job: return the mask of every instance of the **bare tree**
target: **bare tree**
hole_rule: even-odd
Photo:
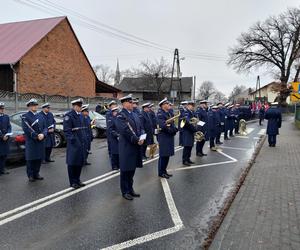
[[[241,94],[243,92],[247,89],[246,86],[242,85],[236,85],[233,89],[230,95],[229,94],[229,99],[230,101],[234,101],[237,95]]]
[[[198,92],[197,99],[202,99],[206,100],[210,98],[211,97],[216,94],[216,90],[214,86],[213,82],[209,81],[204,81],[200,86],[197,91]]]
[[[107,65],[99,64],[101,65],[97,65],[93,66],[94,71],[96,74],[99,80],[105,83],[112,84],[114,79],[114,74],[110,67]]]
[[[223,102],[223,103],[227,101],[227,97],[222,92],[218,90],[217,89],[214,95],[214,98],[215,102]]]
[[[278,16],[273,16],[262,22],[258,22],[249,29],[248,32],[242,33],[238,40],[238,44],[234,47],[230,49],[228,65],[230,65],[239,72],[248,71],[261,67],[265,67],[271,71],[275,71],[279,73],[281,82],[282,82],[280,92],[280,102],[285,103],[286,99],[290,92],[287,88],[287,84],[291,75],[292,67],[299,56],[300,48],[300,8],[292,8]]]

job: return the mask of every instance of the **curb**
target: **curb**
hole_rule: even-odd
[[[207,250],[210,246],[216,235],[221,225],[225,218],[230,207],[239,191],[241,187],[244,183],[247,176],[252,166],[254,165],[256,158],[264,144],[266,137],[267,136],[263,135],[257,145],[252,155],[250,160],[248,162],[247,166],[243,172],[241,174],[239,179],[235,185],[235,186],[226,199],[223,205],[215,219],[211,227],[208,231],[208,235],[204,241],[203,245],[202,243],[202,248]]]

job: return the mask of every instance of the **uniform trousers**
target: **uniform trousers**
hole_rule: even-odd
[[[192,146],[184,146],[183,150],[182,159],[183,162],[189,162],[190,160],[192,148]]]
[[[80,178],[82,167],[81,165],[68,165],[68,173],[70,185],[77,184],[81,183],[80,182]]]
[[[112,168],[116,168],[119,169],[119,154],[111,154],[111,160]]]
[[[50,161],[51,160],[51,156],[50,158],[52,151],[52,147],[46,147],[45,150],[45,161]]]
[[[235,134],[238,134],[239,132],[238,133],[239,129],[239,121],[241,120],[238,119],[235,124]]]
[[[278,135],[268,135],[268,139],[269,145],[276,145],[276,136]]]
[[[215,137],[211,137],[209,138],[210,142],[210,148],[215,147]]]
[[[0,173],[2,173],[4,171],[6,159],[8,157],[6,155],[2,155],[1,157],[0,155]]]
[[[34,177],[32,178],[38,177],[40,170],[42,160],[41,159],[37,159],[35,160],[27,160],[26,163],[27,176],[30,177]]]
[[[142,146],[142,157],[146,157],[147,146],[148,145],[144,144]]]
[[[133,192],[133,179],[135,172],[135,170],[127,171],[122,171],[121,169],[120,174],[120,183],[122,195],[127,194],[129,194]]]
[[[203,140],[199,142],[196,142],[196,154],[201,153],[199,154],[203,154],[203,149],[205,142],[205,140]]]
[[[169,156],[161,156],[159,157],[158,166],[158,175],[160,176],[167,173],[167,171],[166,171],[169,161]]]

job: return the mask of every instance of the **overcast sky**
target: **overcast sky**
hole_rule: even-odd
[[[121,70],[138,66],[141,61],[147,59],[154,60],[163,56],[171,62],[173,58],[171,50],[178,48],[180,54],[186,58],[181,63],[183,76],[196,76],[198,86],[205,80],[211,80],[219,90],[228,95],[236,84],[242,84],[248,87],[255,87],[257,74],[261,75],[261,86],[272,80],[271,76],[262,72],[254,72],[248,75],[241,75],[236,73],[226,65],[227,52],[229,47],[235,44],[237,38],[241,32],[245,31],[256,21],[265,19],[269,16],[278,14],[290,7],[300,7],[299,0],[192,0],[83,0],[66,0],[62,1],[54,0],[42,0],[48,7],[52,3],[65,7],[68,12],[55,10],[42,10],[30,7],[19,2],[40,3],[40,1],[28,0],[0,0],[1,8],[0,23],[42,18],[56,16],[67,15],[92,65],[99,64],[107,64],[115,70],[117,57],[119,61]],[[96,21],[108,25],[135,36],[157,44],[158,49],[142,45],[135,45],[120,38],[99,30],[99,23],[92,22],[98,26],[97,30],[83,22],[68,11],[75,11]]]

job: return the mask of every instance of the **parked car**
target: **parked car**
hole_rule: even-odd
[[[60,118],[55,116],[56,126],[54,133],[55,139],[55,143],[54,147],[56,148],[61,147],[66,145],[66,141],[65,136],[63,130],[63,120]],[[21,115],[25,114],[27,112],[25,111],[21,111],[10,115],[10,120],[21,127],[22,125]]]
[[[240,119],[249,120],[252,118],[251,108],[248,106],[241,106],[239,107],[240,115]]]
[[[95,124],[92,128],[93,138],[101,138],[106,137],[106,118],[102,115],[94,111],[89,111],[89,115],[92,121],[94,120]],[[55,113],[54,115],[55,119],[59,119],[63,120],[65,113]]]
[[[25,159],[25,136],[23,131],[21,127],[16,124],[12,122],[11,121],[12,131],[13,135],[9,137],[9,144],[10,150],[7,159],[8,162],[13,162],[20,161]]]

